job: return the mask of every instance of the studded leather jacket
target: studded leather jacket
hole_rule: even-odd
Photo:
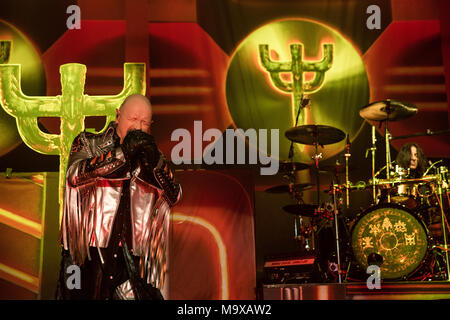
[[[93,134],[85,132],[80,133],[73,142],[67,168],[64,205],[64,212],[62,221],[60,239],[65,249],[69,250],[74,263],[82,264],[89,255],[89,247],[106,248],[109,243],[115,219],[123,190],[124,181],[129,180],[132,251],[134,255],[142,258],[141,266],[146,265],[147,281],[158,287],[162,284],[161,271],[167,269],[165,258],[166,244],[168,240],[168,233],[170,208],[180,201],[182,192],[180,185],[176,183],[164,157],[161,151],[158,164],[153,170],[153,177],[147,178],[142,174],[139,167],[132,171],[126,161],[117,136],[115,123],[111,122],[105,132],[101,134]]]

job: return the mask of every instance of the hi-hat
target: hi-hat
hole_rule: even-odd
[[[296,204],[292,205],[287,205],[283,207],[283,210],[288,213],[296,215],[312,217],[315,215],[315,211],[318,207],[317,205],[303,204]]]
[[[280,160],[279,165],[281,171],[298,171],[310,168],[310,165],[304,163],[287,161],[281,161]]]
[[[288,193],[298,191],[303,191],[308,190],[312,188],[313,184],[307,183],[302,183],[300,184],[284,185],[279,185],[271,187],[265,190],[265,192],[278,194],[279,193]]]
[[[330,126],[322,125],[305,125],[301,126],[295,127],[289,129],[285,132],[285,136],[290,140],[298,143],[310,145],[326,145],[335,143],[339,142],[345,138],[345,134],[342,130]]]
[[[364,119],[374,121],[386,121],[384,120],[395,121],[402,120],[413,116],[418,113],[418,108],[415,106],[409,103],[387,99],[387,100],[380,101],[374,102],[368,105],[363,107],[359,112],[360,116]]]

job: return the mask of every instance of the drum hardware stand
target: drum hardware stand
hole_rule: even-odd
[[[301,236],[298,235],[297,222],[297,217],[294,218],[294,232],[295,230],[294,239],[301,239],[303,244],[303,239],[305,239],[305,248],[308,252],[311,248],[309,245],[309,241],[308,237],[305,237],[305,233],[303,221],[303,217],[299,215],[299,225]],[[301,110],[305,108],[309,104],[310,100],[308,95],[301,95],[300,103],[296,117],[295,123],[294,127],[297,127],[299,117]],[[292,139],[291,142],[288,157],[293,164],[294,150],[294,142]],[[312,249],[315,250],[314,235],[314,230],[312,230]],[[290,192],[294,191],[291,188],[292,183],[290,183]],[[299,203],[303,202],[294,196]],[[301,199],[301,195],[300,198]]]
[[[350,186],[349,175],[349,165],[348,163],[351,156],[350,151],[350,146],[349,135],[347,132],[346,147],[346,151],[345,155],[346,163],[346,205],[348,209],[349,207],[349,190]]]
[[[424,176],[426,176],[431,169],[437,164],[443,161],[442,159],[440,160],[439,160],[431,164],[429,168],[427,169],[423,175]],[[431,161],[428,162],[431,163]]]
[[[440,259],[442,259],[443,262],[445,259],[443,256],[442,249],[438,246],[433,246],[432,249],[432,258],[436,264],[431,270],[431,272],[432,276],[436,277],[436,276],[440,278],[441,279],[446,280],[442,276],[442,274],[447,273],[445,269],[447,268],[443,266],[442,267]],[[435,269],[436,267],[437,271],[436,273]]]
[[[373,193],[373,203],[376,204],[376,197],[377,191],[376,193],[375,174],[375,165],[376,145],[376,130],[375,126],[372,126],[371,130],[372,132],[372,147],[366,150],[366,157],[365,155],[366,159],[369,151],[371,152],[372,160],[372,181],[373,187],[372,185]]]
[[[320,208],[320,180],[319,163],[319,159],[323,158],[322,157],[322,153],[319,154],[318,151],[318,142],[314,142],[313,144],[315,148],[315,153],[313,157],[312,158],[315,162],[316,174],[317,192],[317,204]]]
[[[385,133],[386,153],[386,178],[389,182],[390,178],[391,163],[390,146],[390,140],[391,136],[388,129],[388,119],[387,117],[385,124]],[[390,192],[388,192],[387,195],[387,200],[389,204],[390,202]],[[388,187],[390,186],[389,184]]]
[[[334,212],[335,232],[336,241],[337,265],[339,283],[341,284],[342,283],[341,274],[340,252],[339,243],[338,221],[338,211],[336,199],[336,188],[334,187],[334,183],[332,180],[333,188],[333,194]],[[348,172],[348,165],[347,167],[347,174]]]
[[[349,281],[347,280],[349,272],[350,272],[351,265],[351,261],[349,261],[348,264],[344,280],[344,282],[345,282]]]
[[[305,228],[303,220],[303,217],[300,215],[298,215],[298,223],[299,227],[297,229],[297,215],[294,219],[295,228],[294,231],[294,235],[296,240],[300,240],[306,251],[315,250],[315,246],[313,238],[312,240],[311,246],[310,243],[309,236],[314,232],[308,228]],[[299,228],[300,232],[299,234],[298,230]]]
[[[443,207],[443,196],[442,198],[443,190],[442,186],[443,182],[443,178],[441,174],[439,172],[438,177],[438,191],[437,189],[439,205],[441,213],[441,217],[442,229],[444,241],[444,246],[447,276],[447,281],[450,281],[450,268],[448,250],[447,238],[446,227],[446,218]]]

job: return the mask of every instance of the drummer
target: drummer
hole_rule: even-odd
[[[428,227],[434,237],[438,239],[442,236],[441,227],[440,229],[441,219],[438,207],[429,202],[421,203],[417,197],[418,193],[425,195],[429,195],[433,193],[433,188],[431,184],[420,185],[420,184],[413,188],[411,195],[416,197],[415,207],[410,199],[403,204],[418,212]],[[423,177],[426,169],[427,160],[422,150],[418,144],[414,143],[406,143],[400,149],[396,159],[396,162],[399,167],[409,170],[406,178],[415,179]],[[396,191],[401,193],[402,185],[401,184]]]
[[[421,178],[425,173],[427,160],[420,146],[416,143],[405,143],[400,149],[396,159],[396,175],[400,175],[404,179],[414,179]],[[417,198],[418,194],[418,185],[414,184],[404,184],[400,183],[388,189],[379,190],[379,198],[380,202],[387,202],[387,193],[389,193],[391,197],[391,202],[401,204],[412,210],[420,209],[421,201]]]
[[[423,151],[418,144],[414,143],[406,143],[400,149],[396,159],[396,164],[400,167],[409,171],[406,178],[419,178],[423,176],[425,169],[427,161]]]

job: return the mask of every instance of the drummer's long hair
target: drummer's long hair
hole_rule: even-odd
[[[411,159],[411,147],[413,146],[417,149],[418,161],[418,165],[416,171],[416,177],[422,177],[425,171],[427,160],[423,152],[423,151],[418,144],[414,143],[406,143],[400,149],[396,159],[396,164],[405,169],[409,168]]]

